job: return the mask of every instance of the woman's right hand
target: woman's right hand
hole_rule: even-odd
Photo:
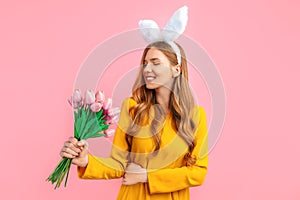
[[[88,145],[87,141],[83,140],[79,141],[75,138],[74,137],[70,137],[64,144],[63,148],[61,149],[60,156],[64,158],[72,158],[72,163],[80,167],[86,167],[88,163]]]

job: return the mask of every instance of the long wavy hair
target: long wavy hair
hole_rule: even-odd
[[[163,41],[158,41],[148,45],[143,52],[140,64],[140,68],[136,79],[132,89],[132,97],[137,103],[136,105],[130,108],[129,113],[131,114],[133,122],[131,126],[127,131],[126,138],[127,144],[131,147],[133,138],[140,129],[140,125],[145,122],[145,119],[149,119],[149,112],[151,108],[154,109],[154,117],[150,125],[151,134],[155,144],[155,152],[160,149],[160,141],[161,135],[156,133],[160,132],[166,118],[166,114],[164,110],[161,106],[157,106],[155,89],[147,89],[143,75],[143,66],[146,55],[150,48],[154,48],[160,50],[168,59],[171,65],[177,65],[178,63],[176,55],[170,45]],[[169,105],[169,109],[172,114],[172,126],[180,137],[185,141],[189,148],[184,158],[185,164],[187,166],[193,165],[197,159],[193,157],[192,158],[191,153],[194,148],[194,139],[195,123],[191,118],[194,107],[194,99],[188,81],[188,75],[187,62],[184,50],[178,43],[176,43],[180,49],[182,62],[181,65],[181,75],[174,77],[174,81],[171,90]]]

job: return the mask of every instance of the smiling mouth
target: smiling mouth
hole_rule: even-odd
[[[151,76],[145,78],[147,79],[145,80],[150,81],[152,81],[156,78],[154,77],[149,77]]]

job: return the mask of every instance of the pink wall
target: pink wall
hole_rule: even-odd
[[[81,199],[87,197],[91,199],[115,199],[121,181],[88,181],[78,180],[75,167],[72,167],[68,186],[54,191],[52,185],[45,180],[60,159],[58,154],[62,144],[72,133],[72,113],[66,100],[72,92],[74,82],[81,65],[88,55],[98,44],[119,33],[137,28],[138,19],[153,18],[163,27],[173,11],[185,4],[189,7],[189,21],[185,34],[203,46],[216,64],[223,80],[226,91],[226,119],[220,139],[210,155],[209,170],[205,184],[201,187],[193,188],[191,199],[226,200],[271,199],[275,200],[288,199],[300,199],[299,184],[300,174],[299,115],[300,111],[299,78],[299,66],[300,26],[299,1],[284,0],[223,1],[146,1],[135,0],[127,1],[45,1],[30,1],[9,1],[0,3],[0,56],[0,89],[2,94],[1,111],[2,142],[1,147],[1,199]],[[124,69],[121,65],[132,66],[139,62],[139,55],[134,53],[117,60],[112,64]],[[211,112],[210,95],[202,83],[203,94],[197,94],[200,99],[199,103],[205,107],[209,116]],[[119,72],[117,67],[114,72]]]

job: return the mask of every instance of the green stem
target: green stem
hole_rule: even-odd
[[[70,166],[71,165],[68,165],[69,160],[72,160],[70,159],[68,160],[66,160],[66,162],[64,166],[63,167],[58,180],[56,185],[54,189],[58,188],[63,180],[64,176],[65,178],[66,171],[66,169],[67,171]]]
[[[65,181],[65,185],[64,186],[66,187],[69,175],[69,174],[71,163],[72,160],[71,159],[68,163],[68,167],[67,174]]]
[[[50,176],[49,176],[47,180],[50,181],[52,181],[52,183],[56,181],[59,174],[60,174],[61,168],[62,167],[64,166],[66,162],[66,158],[65,158],[61,159],[61,160],[55,169]]]

